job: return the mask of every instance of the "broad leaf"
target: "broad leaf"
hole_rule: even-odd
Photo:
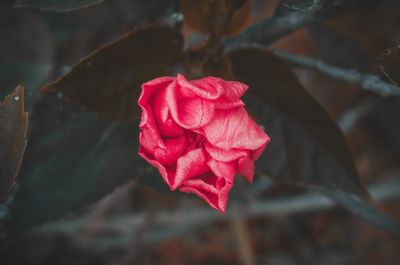
[[[32,108],[30,141],[25,156],[25,160],[21,172],[18,191],[15,196],[13,209],[14,225],[17,230],[46,222],[55,219],[82,208],[96,201],[119,186],[140,175],[142,171],[144,163],[137,155],[139,130],[137,124],[125,123],[114,124],[98,118],[92,114],[79,111],[69,103],[52,95],[44,95]]]
[[[180,0],[180,9],[184,16],[184,22],[194,30],[204,34],[207,34],[213,32],[218,32],[222,30],[224,34],[234,35],[240,32],[246,25],[250,16],[251,6],[250,0]],[[227,17],[229,21],[228,25],[225,24]],[[229,18],[231,14],[231,18]]]
[[[153,26],[142,29],[138,29],[128,33],[123,37],[99,49],[73,66],[70,72],[64,76],[42,88],[42,92],[59,92],[62,97],[78,105],[103,117],[114,120],[131,120],[138,117],[137,99],[140,92],[141,84],[153,78],[169,74],[173,65],[181,55],[182,47],[182,39],[180,33],[168,27],[162,26]]]
[[[14,9],[1,6],[0,11],[0,88],[0,99],[12,92],[11,90],[21,83],[25,88],[25,94],[27,103],[29,104],[30,98],[35,95],[38,88],[47,76],[52,67],[52,62],[54,46],[51,34],[47,27],[39,17],[32,13],[21,12]]]
[[[0,102],[0,201],[4,200],[7,194],[15,184],[17,175],[22,162],[26,146],[26,139],[28,120],[28,113],[24,111],[24,90],[22,86],[18,86],[14,92],[6,97],[3,102]]]
[[[271,142],[257,166],[259,170],[278,180],[327,189],[337,189],[356,194],[362,197],[368,197],[357,173],[352,156],[347,146],[343,135],[332,119],[308,92],[304,89],[290,69],[276,57],[266,50],[256,49],[244,49],[235,51],[229,54],[233,67],[233,71],[237,79],[249,85],[249,91],[254,93],[258,97],[250,97],[248,105],[258,116],[271,138]]]
[[[388,49],[381,55],[380,60],[380,64],[379,66],[381,70],[391,82],[399,86],[400,86],[400,44],[399,46]]]
[[[97,4],[104,2],[106,0],[19,0],[15,3],[15,7],[19,7],[23,8],[28,7],[38,9],[44,11],[52,11],[61,12],[72,11],[88,7]]]

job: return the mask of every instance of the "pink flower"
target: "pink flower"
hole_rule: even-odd
[[[250,183],[254,175],[254,161],[260,156],[270,139],[248,114],[244,107],[244,103],[240,98],[248,88],[245,84],[234,81],[225,81],[219,78],[211,77],[190,81],[186,80],[184,76],[179,75],[175,77],[160,77],[143,84],[141,95],[138,102],[142,110],[139,155],[157,168],[164,180],[172,190],[178,189],[183,192],[196,194],[207,202],[212,207],[222,212],[226,209],[228,194],[232,187],[236,173],[245,176]]]

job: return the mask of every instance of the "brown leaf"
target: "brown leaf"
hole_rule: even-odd
[[[0,201],[4,200],[7,194],[12,188],[14,186],[19,169],[21,165],[26,146],[26,139],[28,120],[28,113],[24,111],[24,89],[22,86],[18,86],[12,94],[8,95],[0,105]]]
[[[230,61],[228,57],[224,56],[222,57],[219,56],[215,57],[210,57],[202,66],[203,75],[208,76],[210,75],[219,77],[228,80],[233,80],[234,76],[232,72],[232,66]]]
[[[232,36],[240,32],[247,24],[250,15],[251,7],[251,1],[249,0],[242,1],[238,0],[181,0],[179,5],[184,16],[184,22],[188,24],[193,30],[206,34],[218,31],[225,27],[225,21],[229,14],[232,7],[235,10],[232,18],[224,33]]]
[[[399,46],[388,49],[383,53],[381,54],[380,59],[380,64],[379,66],[381,70],[386,76],[390,81],[396,85],[400,86],[400,44]]]
[[[258,166],[265,173],[278,180],[319,188],[343,190],[364,197],[368,197],[367,192],[357,173],[352,156],[345,141],[344,136],[329,115],[301,85],[291,70],[277,57],[265,50],[248,48],[231,52],[229,56],[232,62],[233,71],[237,79],[249,85],[249,91],[254,93],[257,97],[250,97],[248,104],[262,122],[271,138],[271,142]]]
[[[146,28],[134,30],[117,40],[100,48],[74,65],[69,73],[42,88],[42,92],[61,92],[61,96],[86,109],[95,112],[102,117],[114,120],[132,120],[138,116],[137,100],[140,90],[140,85],[144,82],[156,77],[168,74],[170,69],[181,55],[183,41],[179,32],[164,26],[152,26]]]

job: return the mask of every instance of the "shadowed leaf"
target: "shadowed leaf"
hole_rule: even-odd
[[[0,105],[0,201],[4,200],[7,194],[15,184],[17,175],[22,162],[26,146],[26,139],[28,120],[28,113],[24,111],[24,90],[22,86],[18,86],[12,94],[8,95]]]
[[[70,103],[58,98],[54,95],[43,95],[41,99],[34,104],[31,114],[31,126],[30,141],[25,156],[25,161],[21,169],[18,191],[15,195],[12,212],[15,221],[13,225],[17,231],[56,219],[93,203],[126,182],[140,176],[144,167],[143,162],[137,155],[139,130],[137,124],[125,123],[111,123],[98,118],[92,114],[79,111]]]
[[[21,83],[25,88],[26,103],[29,104],[30,100],[49,73],[52,68],[54,44],[50,33],[46,25],[39,16],[33,13],[22,12],[13,8],[0,6],[0,88],[0,98],[4,97],[8,94],[12,92],[11,90]]]
[[[202,66],[202,70],[204,75],[206,76],[210,75],[217,76],[224,79],[229,80],[235,79],[234,78],[232,71],[232,66],[230,60],[226,57],[222,57],[216,56],[214,57],[208,58],[208,59]]]
[[[97,4],[104,2],[106,0],[19,0],[15,2],[15,7],[23,8],[28,7],[38,9],[44,11],[50,11],[61,12],[72,11],[88,7]]]
[[[224,33],[230,35],[234,35],[240,32],[246,25],[250,16],[251,6],[251,1],[249,0],[242,1],[238,0],[181,0],[179,5],[184,16],[184,22],[188,24],[193,30],[206,34],[213,32],[217,32],[225,27],[225,21],[229,14],[232,7],[235,10],[232,18]]]
[[[59,92],[62,97],[78,105],[103,117],[114,120],[132,120],[138,116],[137,98],[140,92],[140,85],[146,81],[169,73],[173,65],[181,55],[182,47],[182,39],[180,33],[170,28],[163,26],[153,26],[142,29],[138,29],[128,33],[123,37],[110,44],[104,46],[74,65],[69,73],[42,88],[42,92]]]
[[[263,157],[258,164],[258,169],[276,179],[287,182],[292,182],[303,185],[327,189],[341,190],[355,194],[361,197],[368,197],[365,189],[358,176],[352,156],[345,142],[344,136],[331,118],[325,111],[303,87],[289,68],[276,57],[266,50],[254,49],[235,50],[229,55],[232,61],[233,71],[237,79],[249,85],[249,91],[254,93],[257,97],[250,97],[250,106],[265,127],[267,132],[271,136],[271,141]]]
[[[379,66],[381,70],[390,81],[396,85],[400,86],[400,44],[399,46],[388,49],[382,54],[381,55],[380,60],[380,64]]]

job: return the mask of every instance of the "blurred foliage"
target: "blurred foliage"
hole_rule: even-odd
[[[258,49],[241,49],[229,54],[233,67],[233,72],[238,79],[249,85],[250,89],[261,101],[252,100],[251,106],[255,111],[273,140],[260,160],[258,169],[279,181],[290,182],[305,185],[320,187],[326,189],[337,189],[356,194],[362,197],[368,196],[355,167],[353,158],[347,146],[342,133],[329,115],[325,111],[302,86],[290,69],[276,57],[267,51]]]
[[[180,58],[183,44],[179,33],[167,27],[154,26],[132,31],[116,41],[101,48],[71,67],[70,72],[54,82],[42,88],[42,92],[58,92],[62,97],[75,103],[88,110],[95,112],[105,118],[116,120],[127,120],[138,119],[140,116],[137,104],[141,84],[151,79],[171,73],[171,66]]]
[[[162,207],[192,207],[193,201],[187,203],[185,195],[161,195],[160,178],[137,156],[139,128],[133,119],[138,117],[136,106],[140,83],[161,75],[174,75],[180,71],[190,78],[211,75],[243,81],[251,87],[245,101],[251,112],[271,137],[272,141],[257,165],[258,175],[268,175],[278,183],[295,184],[314,190],[325,190],[368,198],[364,185],[367,174],[376,161],[388,157],[369,148],[375,137],[365,139],[365,131],[347,141],[332,118],[359,101],[366,99],[379,102],[372,127],[380,129],[377,134],[394,153],[398,152],[396,117],[398,99],[382,100],[357,88],[301,70],[291,68],[264,47],[250,48],[251,38],[264,36],[278,47],[292,52],[318,57],[340,67],[376,72],[377,53],[391,46],[380,58],[381,70],[395,84],[399,84],[399,49],[395,31],[398,24],[399,2],[387,0],[309,1],[213,0],[190,1],[160,0],[77,0],[73,1],[25,0],[14,1],[8,0],[0,3],[0,99],[6,98],[0,106],[0,200],[14,184],[27,140],[28,144],[15,188],[5,203],[0,205],[0,242],[6,232],[13,243],[16,234],[86,208],[127,182],[137,179],[140,185],[145,184],[151,192],[143,192],[134,189],[137,207],[126,211],[147,210],[146,203],[157,203],[142,226],[151,225],[152,213]],[[333,225],[346,220],[337,216],[332,223],[319,215],[315,220],[300,221],[307,228],[303,235],[293,230],[276,232],[271,224],[263,226],[271,231],[264,238],[274,238],[265,243],[271,251],[284,249],[292,234],[298,235],[297,244],[301,245],[305,236],[311,241],[333,226],[340,230],[336,234],[351,233],[352,229]],[[232,198],[244,205],[257,202],[258,192],[237,185]],[[227,35],[241,45],[226,54],[223,47]],[[179,24],[166,26],[164,21],[182,16],[184,23],[182,31]],[[3,228],[2,213],[10,213],[11,221]],[[262,241],[256,226],[251,233],[256,243]],[[367,220],[386,216],[374,210],[372,218],[361,215]],[[333,17],[358,8],[364,7],[338,19]],[[282,186],[275,185],[269,196],[273,197]],[[160,248],[164,256],[170,252],[170,245]],[[29,128],[28,133],[24,101],[29,112]],[[21,86],[11,92],[20,83],[26,88],[25,102]],[[214,238],[221,230],[216,227],[209,237]],[[307,29],[281,38],[303,26]],[[15,152],[9,152],[10,143],[17,148]],[[92,263],[107,262],[93,257]],[[303,21],[301,25],[283,24]],[[355,161],[347,144],[357,156]],[[390,223],[398,228],[398,224],[390,218]],[[178,243],[176,248],[189,250]],[[224,262],[235,263],[228,257]],[[327,22],[321,21],[328,17],[332,19]],[[350,204],[356,200],[349,196]],[[296,19],[305,16],[310,20]],[[221,245],[218,241],[211,248]],[[127,194],[124,200],[131,202]]]

